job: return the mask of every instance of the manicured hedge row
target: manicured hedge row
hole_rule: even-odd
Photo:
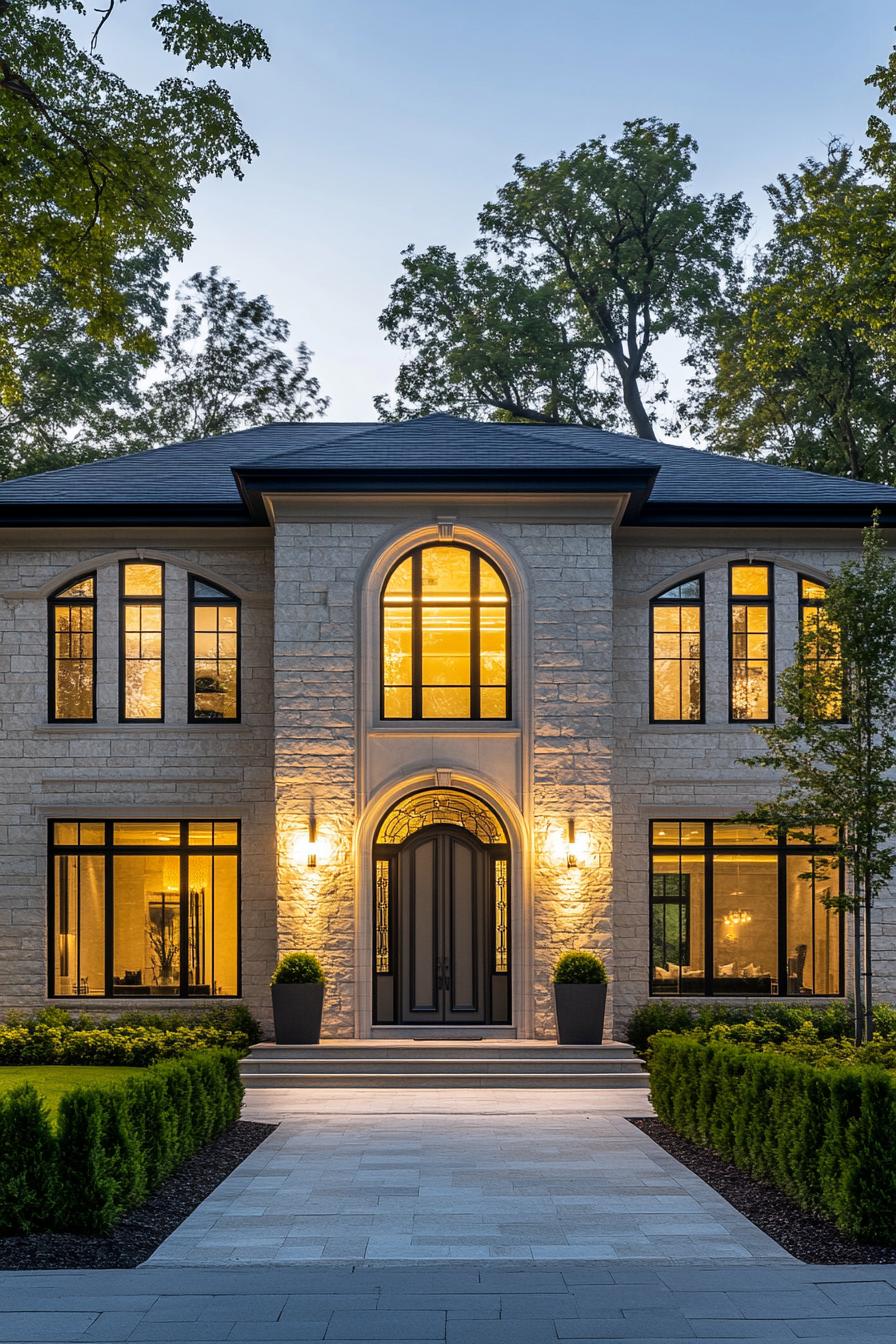
[[[25,1085],[0,1097],[0,1232],[10,1234],[42,1230],[102,1232],[155,1188],[187,1158],[238,1119],[243,1092],[236,1052],[210,1049],[160,1063],[112,1088],[79,1088],[62,1097],[55,1127],[33,1086]]]
[[[642,1053],[646,1051],[650,1037],[660,1031],[686,1032],[697,1029],[708,1033],[714,1026],[753,1023],[776,1024],[782,1027],[786,1035],[795,1035],[810,1024],[820,1040],[851,1039],[854,1028],[852,1005],[845,1002],[833,1002],[823,1007],[814,1007],[796,1002],[769,1002],[740,1006],[722,1002],[695,1004],[681,1003],[671,999],[652,999],[635,1010],[626,1027],[626,1040]],[[884,1039],[896,1039],[896,1006],[879,1002],[874,1009],[874,1035]]]
[[[652,1038],[649,1062],[652,1101],[660,1119],[680,1135],[721,1155],[746,1172],[776,1184],[804,1208],[824,1213],[842,1230],[865,1241],[896,1245],[896,1075],[875,1066],[820,1066],[777,1052],[663,1033]]]
[[[259,1026],[245,1008],[238,1007],[211,1009],[205,1015],[166,1013],[132,1013],[117,1019],[93,1019],[86,1015],[74,1016],[56,1006],[29,1017],[11,1015],[0,1027],[0,1064],[99,1064],[144,1066],[200,1049],[227,1048],[243,1053],[260,1037]]]

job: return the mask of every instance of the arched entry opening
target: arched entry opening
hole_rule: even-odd
[[[509,1025],[511,1016],[510,909],[510,849],[505,828],[494,812],[478,797],[457,788],[426,788],[403,799],[390,810],[376,832],[373,854],[373,930],[374,1020],[377,1025]]]

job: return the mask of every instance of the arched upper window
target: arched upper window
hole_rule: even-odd
[[[240,602],[231,594],[204,579],[191,575],[189,579],[190,612],[189,721],[194,722],[217,721],[237,721],[240,716],[240,687],[239,642]]]
[[[507,585],[496,567],[481,553],[468,545],[438,543],[419,547],[395,564],[386,582],[382,599],[382,718],[387,719],[503,720],[511,716],[509,667],[510,605]]]
[[[702,722],[704,715],[703,692],[703,613],[704,599],[703,576],[699,575],[684,581],[654,598],[651,605],[651,719],[655,722]]]
[[[49,600],[49,657],[50,661],[49,720],[55,722],[94,721],[96,717],[96,573],[90,573],[57,591]]]

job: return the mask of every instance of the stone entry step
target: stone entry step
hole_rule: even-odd
[[[264,1043],[254,1046],[241,1062],[241,1074],[246,1087],[473,1088],[603,1088],[646,1087],[647,1074],[631,1046],[613,1041],[600,1046],[559,1046],[551,1042],[513,1040],[505,1042],[373,1041],[324,1041],[318,1046],[292,1046]]]

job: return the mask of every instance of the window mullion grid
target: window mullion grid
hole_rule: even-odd
[[[480,567],[479,555],[475,552],[471,552],[470,593],[470,716],[472,720],[479,720],[481,716],[480,675],[481,630]]]
[[[416,720],[423,718],[423,651],[422,647],[423,635],[422,552],[418,549],[412,556],[412,602],[411,606],[412,622],[412,666],[411,673],[412,691],[411,718]]]
[[[113,994],[114,964],[114,947],[115,927],[113,853],[112,843],[113,835],[113,823],[108,820],[105,824],[104,841],[104,895],[105,899],[104,928],[105,943],[104,954],[105,997],[111,998]]]
[[[189,968],[188,961],[189,930],[188,869],[189,862],[188,839],[188,823],[182,820],[179,832],[180,838],[179,842],[180,922],[179,952],[180,958],[180,997],[187,997]],[[212,828],[212,841],[214,841],[214,828]]]

